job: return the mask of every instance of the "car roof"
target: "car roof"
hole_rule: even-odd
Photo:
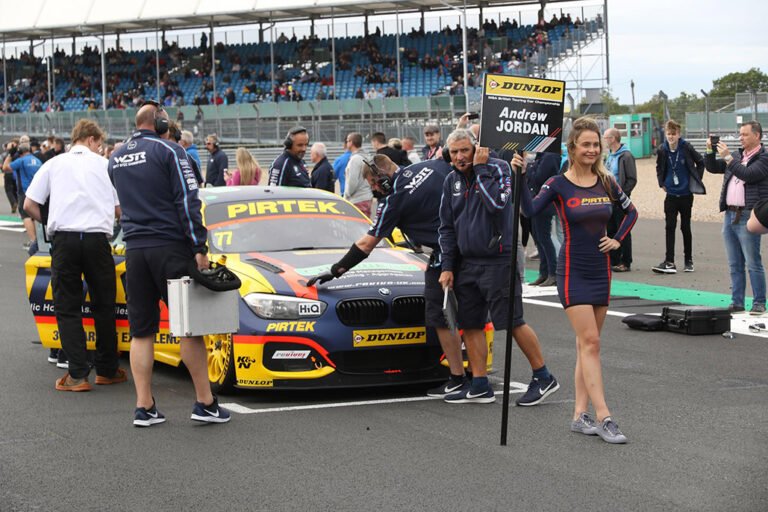
[[[326,191],[312,188],[289,187],[277,186],[228,186],[222,187],[203,188],[199,190],[199,198],[207,205],[235,202],[269,199],[326,199],[331,197],[337,200],[344,200],[340,196]]]

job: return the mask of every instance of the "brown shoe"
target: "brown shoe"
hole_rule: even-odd
[[[57,380],[55,385],[55,389],[61,391],[65,391],[82,392],[91,391],[92,388],[87,379],[88,378],[76,379],[72,378],[68,372],[63,377]]]
[[[100,385],[106,385],[122,383],[127,381],[128,379],[126,371],[121,368],[118,368],[115,373],[113,377],[108,377],[97,375],[95,379],[95,384]]]

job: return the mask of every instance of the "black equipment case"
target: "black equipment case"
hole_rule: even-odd
[[[710,334],[721,334],[730,330],[730,325],[731,315],[728,308],[715,308],[707,306],[684,306],[667,306],[662,309],[662,318],[668,331],[682,333],[691,335]]]

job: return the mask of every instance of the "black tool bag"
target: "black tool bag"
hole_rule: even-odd
[[[627,316],[622,319],[622,322],[632,329],[647,331],[656,331],[663,330],[665,327],[664,320],[659,315],[643,314],[635,314]]]
[[[721,334],[730,330],[730,326],[731,314],[727,308],[717,308],[706,306],[681,306],[664,307],[662,311],[662,319],[665,324],[668,331],[682,333],[691,335],[712,334]]]

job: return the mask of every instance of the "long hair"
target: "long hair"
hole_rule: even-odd
[[[593,132],[597,134],[600,147],[600,156],[591,167],[591,172],[597,176],[611,200],[614,200],[612,183],[613,177],[611,173],[606,168],[602,159],[603,147],[603,140],[599,125],[593,118],[585,116],[574,121],[567,140],[567,147],[569,168],[573,166],[576,143],[581,134],[585,132]]]
[[[261,179],[261,170],[257,160],[253,157],[247,149],[243,147],[239,147],[236,152],[236,161],[240,174],[240,185],[250,185],[254,182],[259,183]]]

